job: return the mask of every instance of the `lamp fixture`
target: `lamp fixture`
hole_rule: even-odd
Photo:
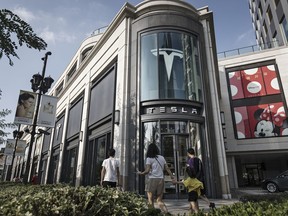
[[[24,131],[21,131],[15,130],[11,133],[13,133],[13,138],[16,139],[21,139],[22,135],[23,137]]]
[[[115,110],[114,115],[114,123],[118,125],[119,125],[120,121],[120,110]]]
[[[224,125],[225,125],[225,116],[223,111],[220,112],[221,124]]]

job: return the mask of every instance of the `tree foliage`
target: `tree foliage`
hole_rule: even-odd
[[[30,25],[24,21],[18,16],[12,12],[6,9],[1,9],[0,12],[0,59],[5,55],[9,59],[9,63],[12,67],[13,63],[11,56],[19,58],[16,52],[18,48],[18,44],[22,47],[24,43],[29,48],[41,50],[45,50],[47,46],[46,42],[41,38],[36,35]],[[18,43],[12,40],[16,37],[16,41],[18,38]]]
[[[13,123],[6,123],[5,117],[11,113],[11,110],[6,109],[2,109],[1,111],[0,109],[0,137],[3,137],[8,135],[10,133],[6,133],[5,130],[7,128],[15,128],[15,124]],[[0,98],[1,100],[2,93],[1,88],[0,91]]]

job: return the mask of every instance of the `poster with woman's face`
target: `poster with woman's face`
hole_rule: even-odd
[[[32,125],[35,110],[35,106],[37,97],[37,93],[26,91],[20,90],[20,93],[18,98],[16,110],[15,115],[14,123],[21,124]]]

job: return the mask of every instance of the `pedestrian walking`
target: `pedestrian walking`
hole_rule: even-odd
[[[201,196],[201,190],[204,190],[203,183],[196,178],[196,176],[195,169],[194,171],[190,166],[186,167],[186,172],[188,176],[185,180],[179,181],[175,181],[174,184],[183,184],[186,188],[188,192],[188,201],[190,205],[191,213],[198,213],[199,210],[198,197]]]
[[[102,164],[101,177],[100,185],[104,187],[111,187],[115,188],[117,186],[117,182],[119,187],[120,186],[119,183],[120,174],[119,169],[119,162],[116,158],[115,160],[115,149],[110,149],[109,152],[109,158],[105,159]]]
[[[209,206],[211,209],[215,208],[215,203],[211,202],[210,201],[206,196],[205,194],[206,194],[205,186],[204,181],[204,174],[202,161],[197,157],[195,156],[195,152],[193,148],[189,148],[187,151],[188,160],[187,161],[187,166],[191,167],[195,172],[196,178],[203,183],[203,189],[201,189],[201,194],[199,198],[200,198],[206,202]]]
[[[140,175],[144,175],[148,174],[148,181],[146,185],[145,190],[147,192],[148,202],[150,207],[154,208],[154,198],[156,195],[156,200],[158,205],[162,212],[167,213],[168,213],[168,209],[163,201],[164,183],[164,170],[166,170],[171,178],[173,183],[175,181],[172,173],[167,165],[165,158],[161,155],[159,154],[159,150],[156,144],[153,143],[148,146],[146,161],[146,166],[144,171],[143,172],[139,171],[136,172]]]

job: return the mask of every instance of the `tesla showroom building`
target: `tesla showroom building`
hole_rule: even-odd
[[[105,31],[94,34],[83,42],[66,69],[54,85],[49,94],[58,98],[55,128],[47,129],[50,134],[36,138],[30,165],[30,177],[37,170],[42,184],[51,184],[61,182],[73,185],[99,185],[102,161],[106,158],[108,149],[113,147],[116,151],[116,156],[120,161],[120,182],[125,190],[137,192],[144,195],[145,177],[135,174],[137,169],[144,170],[146,151],[149,143],[156,143],[175,177],[179,179],[183,179],[187,157],[187,148],[193,147],[204,163],[205,183],[209,197],[231,198],[230,187],[237,188],[243,179],[238,177],[241,175],[248,150],[253,150],[254,144],[264,140],[270,141],[277,138],[278,143],[275,148],[284,143],[285,133],[283,123],[279,128],[284,137],[255,139],[256,133],[246,132],[245,122],[238,128],[238,113],[245,115],[244,107],[253,102],[255,106],[258,100],[251,96],[234,96],[234,87],[229,88],[235,81],[226,77],[241,76],[241,70],[260,67],[259,63],[253,64],[248,58],[244,69],[240,66],[241,60],[223,60],[219,69],[216,51],[213,16],[207,7],[196,9],[191,5],[181,0],[147,0],[135,6],[127,3],[121,8]],[[165,198],[181,197],[186,193],[181,185],[174,186],[167,172],[165,178]],[[261,108],[265,109],[272,99],[275,106],[283,107],[285,116],[287,108],[280,84],[281,89],[271,96],[264,94],[265,104]],[[274,67],[274,74],[278,74],[276,62],[270,59],[265,62],[265,69]],[[18,176],[25,164],[25,156],[15,166],[15,172]],[[252,163],[265,167],[269,168],[265,161]],[[268,143],[262,152],[271,150]],[[238,156],[239,151],[246,156]],[[222,134],[225,130],[229,135]]]

